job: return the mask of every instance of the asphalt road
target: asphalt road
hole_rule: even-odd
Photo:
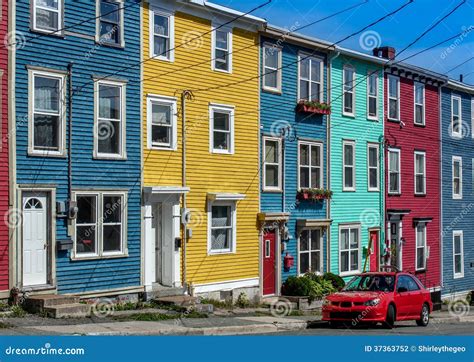
[[[331,329],[327,323],[322,321],[313,323],[312,327],[305,330],[274,333],[270,335],[304,335],[308,336],[329,335],[347,336],[356,335],[439,335],[474,335],[474,323],[464,323],[454,322],[434,323],[433,321],[426,327],[418,327],[415,322],[397,322],[394,329],[386,329],[380,325],[372,327],[366,326],[348,327],[340,327],[336,329]]]

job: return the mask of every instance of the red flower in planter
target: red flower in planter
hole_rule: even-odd
[[[296,107],[296,111],[302,113],[310,113],[327,115],[331,113],[331,107],[327,103],[316,101],[318,100],[312,101],[300,100],[297,105]]]

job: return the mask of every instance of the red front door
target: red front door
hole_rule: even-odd
[[[275,256],[276,242],[276,230],[265,230],[263,237],[263,295],[270,295],[275,294],[276,290],[276,266],[275,264],[276,260]]]
[[[379,232],[377,231],[370,231],[371,250],[370,251],[370,270],[371,272],[375,272],[379,271]]]

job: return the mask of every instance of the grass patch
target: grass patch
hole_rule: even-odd
[[[5,329],[10,328],[10,325],[8,323],[2,322],[0,320],[0,329]]]
[[[226,309],[230,309],[234,307],[233,306],[232,301],[222,301],[214,299],[204,298],[203,298],[199,300],[201,304],[210,304],[214,306],[216,308]]]
[[[293,310],[287,315],[290,316],[303,316],[306,314],[303,311],[299,310]]]
[[[17,305],[13,305],[10,310],[11,310],[11,317],[20,318],[24,317],[27,313],[26,312],[21,306]]]
[[[115,319],[123,321],[127,321],[131,320],[138,321],[160,321],[180,319],[203,318],[207,318],[208,316],[207,314],[199,312],[195,310],[192,310],[187,312],[181,313],[172,314],[158,313],[149,312],[145,313],[139,313],[127,316],[121,317],[116,317]]]

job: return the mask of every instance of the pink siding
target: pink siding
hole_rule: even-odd
[[[399,147],[401,151],[401,195],[390,195],[386,192],[386,209],[411,209],[410,214],[403,216],[403,228],[402,235],[405,240],[402,251],[402,262],[404,270],[415,273],[427,287],[440,286],[440,202],[441,198],[440,189],[440,171],[439,112],[439,101],[438,88],[430,85],[425,85],[425,127],[414,126],[414,87],[413,80],[400,77],[400,108],[401,120],[406,124],[401,128],[399,123],[387,121],[387,91],[385,93],[385,137],[390,147]],[[427,267],[425,271],[415,272],[416,262],[415,258],[416,242],[413,218],[432,218],[432,222],[427,225],[427,243],[429,250],[429,257],[427,261]],[[414,150],[426,151],[426,196],[415,196],[414,189]],[[385,91],[387,88],[387,74],[385,80]],[[388,179],[386,175],[386,191],[388,188]],[[388,173],[388,166],[386,157],[386,169]]]
[[[1,129],[0,133],[1,137],[0,152],[0,291],[4,291],[9,289],[8,234],[8,227],[5,221],[5,217],[8,211],[8,191],[9,189],[8,178],[8,116],[8,50],[4,44],[4,40],[7,33],[8,21],[7,23],[8,11],[8,1],[2,1],[0,6],[2,6],[0,20],[0,74],[2,70],[4,75],[0,77],[1,96],[0,99],[0,119]]]

